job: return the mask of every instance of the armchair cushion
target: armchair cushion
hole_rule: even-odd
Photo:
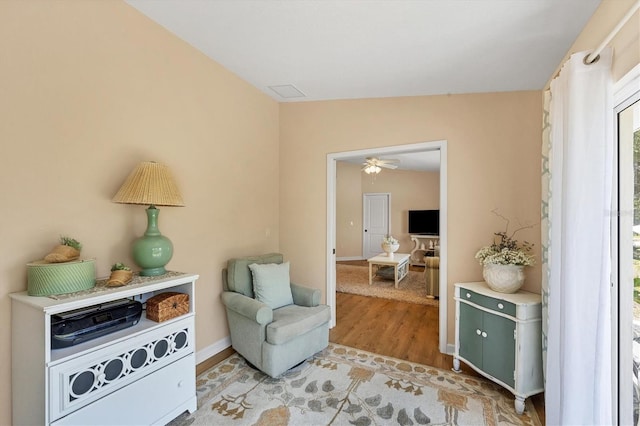
[[[230,310],[250,320],[262,325],[270,323],[273,319],[273,311],[270,307],[263,303],[238,293],[224,291],[222,295],[223,304]]]
[[[294,305],[289,305],[273,311],[273,322],[267,326],[266,333],[266,339],[268,343],[275,345],[282,344],[299,337],[319,326],[326,323],[330,320],[330,309],[325,305],[313,307],[305,307]]]
[[[248,265],[255,263],[259,264],[272,263],[283,263],[283,256],[279,253],[271,253],[263,255],[243,257],[229,260],[227,264],[227,281],[228,289],[231,291],[243,294],[254,299],[252,275]]]
[[[321,294],[320,290],[298,285],[294,283],[291,283],[291,288],[293,299],[295,305],[312,307],[320,305],[320,300]]]
[[[293,304],[293,299],[290,285],[289,268],[289,262],[278,264],[250,264],[249,267],[253,276],[253,287],[255,299],[275,309],[288,305]]]

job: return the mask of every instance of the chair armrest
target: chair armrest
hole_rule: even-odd
[[[321,295],[320,290],[306,287],[291,283],[291,288],[294,304],[300,306],[312,307],[320,305],[320,297]]]
[[[222,293],[222,300],[224,305],[229,309],[259,324],[267,324],[273,321],[273,310],[265,304],[256,300],[238,293],[226,291]]]

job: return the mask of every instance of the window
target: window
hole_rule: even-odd
[[[617,361],[617,381],[613,388],[617,390],[618,410],[618,424],[640,425],[640,238],[640,83],[640,68],[636,67],[629,78],[625,77],[626,83],[620,84],[616,93],[617,105],[615,111],[617,118],[617,196],[614,202],[613,228],[614,254],[613,301],[617,301],[612,310],[615,330],[612,335],[617,339],[613,359]]]

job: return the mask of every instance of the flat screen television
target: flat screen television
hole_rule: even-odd
[[[431,235],[439,235],[439,210],[408,210],[408,234]]]

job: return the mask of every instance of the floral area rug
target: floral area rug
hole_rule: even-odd
[[[236,353],[199,376],[197,380],[198,410],[192,414],[185,413],[169,424],[173,426],[192,425],[359,425],[541,425],[531,403],[527,400],[525,413],[519,417],[515,412],[512,395],[492,382],[486,380],[375,354],[331,343],[329,347],[275,379],[269,377],[251,367]]]
[[[398,289],[395,288],[393,279],[386,279],[378,276],[374,276],[372,285],[369,285],[368,276],[368,266],[363,266],[336,264],[336,288],[337,292],[390,299],[414,303],[434,306],[438,306],[439,300],[427,297],[426,283],[422,272],[411,271],[398,283]]]

